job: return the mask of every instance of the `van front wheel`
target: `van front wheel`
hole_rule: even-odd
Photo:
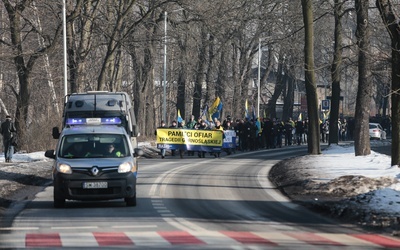
[[[55,208],[63,208],[65,205],[65,198],[62,197],[55,192],[54,193],[54,203],[53,203]]]
[[[125,198],[126,205],[129,206],[136,206],[137,204],[136,199],[136,195],[133,197]]]
[[[53,194],[53,200],[54,200],[53,204],[54,208],[63,208],[65,205],[65,200],[64,196],[60,193],[59,188],[57,184],[58,183],[54,183]]]

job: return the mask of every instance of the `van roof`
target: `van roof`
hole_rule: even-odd
[[[65,108],[65,112],[84,111],[119,111],[125,112],[132,108],[131,98],[127,93],[123,92],[92,91],[81,93],[74,93],[69,95]]]

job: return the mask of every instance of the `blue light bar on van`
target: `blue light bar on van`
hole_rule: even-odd
[[[117,117],[110,118],[108,117],[106,118],[68,118],[66,122],[67,125],[117,125],[121,124],[121,119]]]
[[[113,117],[115,118],[101,118],[101,124],[108,125],[116,125],[121,124],[121,119],[117,117]]]
[[[68,118],[66,122],[67,125],[81,125],[86,124],[86,119],[84,118]]]

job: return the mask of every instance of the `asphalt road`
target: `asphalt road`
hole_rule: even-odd
[[[371,149],[376,152],[383,154],[385,154],[391,156],[391,145],[386,145],[382,146],[371,146]]]
[[[123,247],[146,249],[206,248],[211,249],[281,249],[333,249],[330,247],[349,249],[376,249],[378,241],[387,247],[395,241],[384,236],[367,234],[360,229],[349,225],[342,225],[313,213],[302,207],[292,203],[276,189],[268,180],[268,174],[271,167],[282,159],[306,154],[306,146],[295,146],[278,149],[249,152],[216,159],[208,155],[205,159],[194,158],[141,159],[138,186],[138,206],[127,208],[122,200],[99,202],[86,202],[68,201],[64,209],[53,209],[52,186],[40,192],[32,202],[20,203],[24,208],[14,220],[10,228],[2,228],[0,248],[40,248],[49,247],[53,248],[70,247],[74,248]]]

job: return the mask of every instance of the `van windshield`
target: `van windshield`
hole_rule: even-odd
[[[123,135],[113,134],[75,134],[73,135],[68,135],[63,137],[60,146],[59,157],[64,158],[112,158],[127,157],[129,150],[128,145],[126,139]]]

